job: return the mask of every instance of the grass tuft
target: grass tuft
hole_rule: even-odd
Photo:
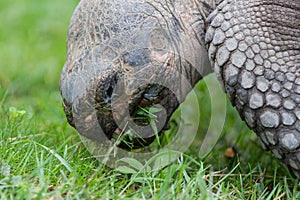
[[[60,73],[65,59],[65,41],[69,20],[78,0],[53,1],[27,0],[0,1],[1,12],[0,37],[0,178],[0,199],[48,199],[180,199],[300,199],[299,184],[298,180],[293,179],[286,169],[269,153],[262,149],[254,133],[249,130],[239,118],[235,110],[227,103],[226,121],[221,137],[213,149],[202,159],[198,158],[199,145],[210,121],[211,104],[207,87],[203,81],[196,86],[196,93],[201,110],[198,139],[186,153],[173,152],[179,156],[173,163],[157,171],[153,171],[150,167],[162,155],[156,155],[144,164],[129,158],[119,160],[120,168],[112,169],[102,165],[85,148],[75,130],[67,124],[62,108],[58,85]],[[234,147],[236,154],[231,158],[225,157],[224,153],[228,147]],[[193,118],[193,105],[185,105],[182,110],[190,113]],[[176,125],[176,118],[170,123]]]

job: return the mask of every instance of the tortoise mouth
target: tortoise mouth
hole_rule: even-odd
[[[149,84],[143,89],[139,89],[132,95],[130,96],[114,93],[118,91],[110,92],[113,96],[111,98],[101,98],[97,97],[99,107],[97,109],[97,117],[100,125],[108,139],[115,142],[118,147],[128,150],[143,148],[148,146],[154,142],[164,131],[169,129],[168,121],[173,111],[177,108],[179,104],[173,92],[164,86],[157,84]],[[113,95],[117,97],[114,101]],[[101,94],[99,91],[97,94]]]

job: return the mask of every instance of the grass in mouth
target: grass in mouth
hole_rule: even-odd
[[[150,134],[155,136],[155,142],[160,146],[161,146],[159,133],[157,128],[157,124],[158,120],[157,113],[161,112],[162,110],[163,109],[157,106],[148,107],[144,107],[144,108],[139,106],[138,108],[133,115],[132,120],[135,125],[140,126],[151,126],[152,130]],[[146,144],[145,138],[144,138],[132,127],[126,123],[123,129],[117,129],[117,133],[116,131],[113,135],[113,137],[116,141],[117,145],[122,142],[123,143],[127,145],[129,149],[135,148],[134,147],[134,140],[136,141],[140,141],[139,145],[146,147],[152,143]]]

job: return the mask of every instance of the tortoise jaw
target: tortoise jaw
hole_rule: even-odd
[[[149,84],[143,89],[139,89],[133,94],[129,96],[119,91],[125,91],[115,88],[110,98],[99,96],[96,98],[99,106],[97,109],[97,115],[98,121],[105,134],[110,140],[119,138],[126,134],[131,134],[131,137],[123,137],[128,141],[119,142],[118,146],[124,149],[134,149],[148,146],[153,142],[157,135],[161,135],[164,131],[168,129],[168,121],[171,115],[178,105],[178,101],[174,101],[175,96],[173,94],[170,90],[162,86],[155,84]],[[157,127],[157,133],[153,129],[153,124],[149,124],[151,120],[155,121]],[[155,107],[155,113],[151,113],[151,107]],[[100,90],[97,94],[101,94]],[[172,106],[170,103],[176,104]],[[127,146],[129,142],[131,146]]]

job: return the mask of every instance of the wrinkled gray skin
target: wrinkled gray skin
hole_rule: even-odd
[[[168,119],[194,85],[204,76],[214,70],[233,104],[249,127],[256,132],[264,148],[273,152],[296,176],[300,177],[300,19],[300,1],[282,0],[247,0],[243,1],[225,0],[221,1],[197,0],[130,0],[126,1],[120,0],[109,1],[103,0],[82,0],[74,13],[69,27],[67,59],[61,77],[60,87],[68,120],[82,135],[93,140],[103,140],[96,131],[88,131],[96,123],[100,124],[105,135],[110,139],[114,131],[125,128],[124,121],[130,121],[129,117],[135,117],[134,112],[137,108],[159,104],[165,109],[161,116],[164,123],[158,127],[161,132],[168,128],[167,123]],[[145,141],[142,145],[148,145],[154,138],[149,126],[137,126]],[[88,113],[96,111],[97,119]],[[209,58],[211,65],[206,63]]]

